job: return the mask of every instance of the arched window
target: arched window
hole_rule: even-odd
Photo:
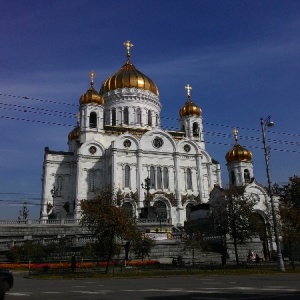
[[[199,135],[199,128],[198,123],[194,122],[196,123],[193,123],[193,136],[195,136]]]
[[[155,181],[155,169],[152,165],[150,168],[150,185],[152,189],[155,189],[155,185],[156,187],[155,183],[156,179]]]
[[[92,128],[97,128],[97,114],[95,112],[91,112],[90,114],[89,123],[89,127]]]
[[[232,185],[235,185],[236,181],[234,171],[231,171],[230,176],[230,181]]]
[[[139,108],[137,108],[136,113],[136,122],[137,124],[141,124],[141,109]]]
[[[157,189],[162,189],[162,170],[159,166],[157,169]]]
[[[164,189],[169,189],[169,176],[167,167],[164,167],[163,172],[163,185]]]
[[[88,173],[88,192],[94,192],[95,185],[94,182],[95,184],[94,179],[94,171],[92,170],[91,169]]]
[[[183,124],[181,127],[181,132],[185,132],[185,126]]]
[[[125,183],[125,187],[130,188],[130,169],[129,165],[126,165],[125,168],[125,181],[124,179]]]
[[[56,179],[56,185],[55,183],[56,192],[55,190],[56,194],[55,196],[58,197],[60,197],[62,196],[63,184],[63,178],[62,176],[58,176]]]
[[[245,183],[250,183],[250,173],[248,169],[245,169],[244,172],[244,179]]]
[[[115,126],[116,124],[116,111],[114,108],[112,111],[112,125]]]
[[[159,124],[158,114],[156,114],[156,126],[160,125]]]
[[[123,115],[124,113],[124,124],[127,125],[129,124],[129,112],[127,107],[125,107],[124,110]]]
[[[151,110],[148,110],[148,125],[151,126],[152,126],[152,115]]]
[[[188,168],[187,171],[187,188],[188,190],[192,190],[192,174],[191,169]]]

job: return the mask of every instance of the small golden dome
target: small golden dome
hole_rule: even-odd
[[[187,116],[201,116],[202,112],[202,110],[189,99],[188,100],[185,104],[179,111],[180,117]]]
[[[130,50],[133,45],[128,39],[124,44],[127,49],[127,62],[122,66],[120,70],[106,80],[102,85],[100,90],[100,94],[102,95],[107,92],[120,88],[135,88],[147,90],[153,93],[158,96],[159,94],[158,89],[156,85],[152,80],[137,69],[130,61]]]
[[[250,151],[243,147],[238,143],[238,139],[237,134],[238,133],[237,129],[234,129],[233,131],[235,136],[235,140],[236,142],[232,149],[226,154],[225,158],[228,164],[229,163],[236,161],[251,162],[252,160],[252,154]]]
[[[184,106],[179,110],[180,117],[187,116],[201,116],[202,112],[202,110],[196,105],[191,101],[190,96],[190,90],[193,88],[188,84],[185,88],[187,91],[188,99]]]
[[[80,130],[79,126],[75,127],[68,135],[68,140],[75,140],[75,141],[79,139],[79,134]]]
[[[104,100],[100,94],[95,90],[94,85],[94,78],[96,75],[97,74],[93,71],[92,70],[89,74],[91,79],[90,85],[91,85],[89,89],[80,97],[79,103],[82,104],[87,104],[92,103],[102,105],[104,105]]]
[[[82,104],[87,104],[92,103],[102,105],[104,105],[104,100],[102,96],[96,91],[92,85],[91,85],[90,89],[87,90],[80,98],[79,103]]]

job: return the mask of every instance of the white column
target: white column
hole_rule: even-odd
[[[203,190],[201,182],[202,174],[201,158],[201,154],[196,154],[197,173],[197,183],[199,195],[199,198],[201,203],[203,202],[202,199],[202,190]]]
[[[43,180],[42,200],[42,204],[41,202],[42,208],[41,219],[43,220],[48,218],[47,207],[48,200],[49,201],[50,203],[54,201],[53,200],[51,193],[51,188],[48,183],[49,183],[49,175],[50,163],[46,161],[44,169]],[[49,200],[51,199],[51,201],[50,202]]]
[[[139,209],[144,206],[143,205],[144,199],[144,195],[143,190],[141,186],[142,182],[142,153],[143,153],[141,149],[138,149],[137,152],[137,162],[136,183],[138,194],[138,209]]]
[[[180,176],[179,172],[178,159],[179,154],[177,151],[175,154],[174,152],[174,157],[175,177],[175,193],[177,201],[177,207],[180,208],[182,207],[181,195],[180,190],[180,185],[179,180]]]

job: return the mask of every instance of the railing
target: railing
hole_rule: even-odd
[[[45,220],[36,219],[32,220],[0,220],[0,226],[19,226],[38,225],[77,225],[80,223],[80,219],[47,219]],[[155,225],[155,224],[159,225],[172,224],[171,219],[165,219],[153,218],[155,219],[139,218],[141,219],[137,219],[137,223],[140,224],[151,224]]]
[[[0,220],[0,226],[20,226],[39,225],[72,225],[70,226],[78,225],[80,221],[79,219],[51,219],[41,220],[37,219],[39,220],[24,220],[26,221],[20,220]]]

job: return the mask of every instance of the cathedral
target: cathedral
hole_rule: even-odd
[[[80,219],[81,215],[80,201],[94,198],[103,187],[110,186],[115,191],[119,206],[125,207],[133,217],[140,220],[158,217],[167,221],[172,227],[183,226],[191,206],[208,202],[210,193],[215,186],[221,187],[221,172],[219,163],[206,151],[201,108],[192,101],[190,85],[186,85],[187,97],[182,102],[182,107],[178,107],[179,113],[178,131],[162,130],[161,125],[161,105],[158,88],[154,81],[137,69],[131,60],[131,49],[133,45],[128,41],[124,43],[126,50],[125,64],[116,72],[105,80],[98,91],[94,85],[95,72],[90,71],[90,88],[79,98],[78,124],[68,135],[68,151],[55,151],[46,147],[44,156],[41,213],[40,217],[43,221],[49,218],[66,219]],[[252,168],[248,168],[249,176],[251,177]]]

